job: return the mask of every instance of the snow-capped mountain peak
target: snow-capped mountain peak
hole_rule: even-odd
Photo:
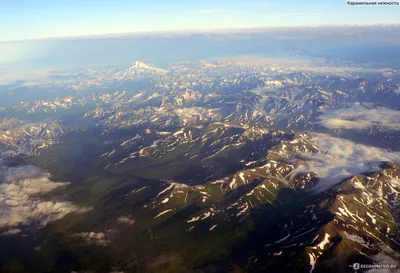
[[[113,75],[113,78],[120,79],[125,79],[141,77],[149,77],[157,75],[161,75],[165,74],[169,71],[164,69],[163,69],[152,66],[145,63],[137,60],[138,61],[133,62],[129,68],[128,69],[124,69],[118,72]]]
[[[133,62],[131,66],[129,67],[128,72],[134,74],[147,73],[151,72],[150,73],[162,74],[168,71],[166,71],[166,70],[149,65],[143,62],[136,60],[138,61]]]

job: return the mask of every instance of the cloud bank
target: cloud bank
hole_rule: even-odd
[[[390,152],[384,149],[358,144],[350,141],[323,134],[314,134],[311,139],[312,143],[317,146],[321,153],[304,153],[300,155],[307,162],[307,166],[303,167],[302,169],[296,170],[296,173],[313,172],[317,174],[320,179],[319,183],[313,190],[320,192],[328,189],[339,183],[345,179],[357,174],[365,172],[373,172],[381,170],[380,165],[382,161],[391,161],[400,163],[400,152]]]
[[[67,214],[75,212],[82,212],[87,211],[69,202],[50,200],[45,200],[42,195],[64,187],[69,183],[62,183],[54,182],[49,179],[49,174],[45,173],[37,167],[31,166],[8,167],[2,164],[0,159],[0,229],[14,229],[18,226],[32,224],[39,226],[43,226],[52,221],[63,218]],[[1,152],[3,156],[7,154],[6,152]]]
[[[101,246],[105,246],[110,242],[106,239],[106,235],[102,232],[97,233],[95,232],[81,232],[83,233],[76,234],[75,237],[79,237],[85,240],[87,243]]]
[[[347,108],[324,112],[318,119],[319,119],[318,123],[327,128],[332,129],[366,129],[379,126],[388,130],[400,130],[400,111],[390,109],[383,107],[372,107],[372,105],[366,104],[355,103],[351,107]]]
[[[135,221],[132,217],[128,216],[120,216],[117,220],[117,222],[121,224],[132,225],[136,222]]]

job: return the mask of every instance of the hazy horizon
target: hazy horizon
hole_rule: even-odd
[[[13,79],[22,79],[44,70],[87,69],[94,69],[112,67],[126,67],[135,60],[139,60],[159,66],[169,65],[182,61],[197,61],[201,60],[212,61],[234,57],[281,58],[288,58],[287,51],[294,50],[304,58],[325,57],[360,63],[371,62],[379,63],[380,65],[391,64],[395,65],[395,60],[400,57],[397,49],[400,44],[400,26],[389,27],[375,26],[353,27],[318,27],[278,28],[203,32],[152,33],[139,35],[118,35],[110,37],[79,37],[72,39],[59,39],[37,40],[0,43],[0,65],[3,78],[14,74]]]
[[[100,3],[96,1],[61,0],[56,2],[45,0],[30,1],[26,0],[5,1],[0,7],[0,24],[6,26],[0,37],[0,41],[16,41],[30,39],[45,39],[59,37],[70,37],[139,32],[199,30],[212,30],[238,28],[258,28],[284,26],[295,26],[356,25],[400,24],[400,8],[391,6],[382,6],[375,8],[364,6],[347,6],[345,1],[340,2],[333,0],[318,2],[307,0],[301,2],[289,0],[283,4],[276,0],[267,1],[255,0],[245,3],[239,0],[225,1],[213,1],[207,0],[188,4],[181,0],[172,0],[167,3],[158,0],[136,1],[117,0],[112,2],[104,1]]]

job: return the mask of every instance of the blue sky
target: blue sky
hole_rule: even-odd
[[[344,0],[267,0],[263,1],[257,0],[244,1],[232,0],[121,0],[0,0],[0,41],[6,41],[106,34],[151,31],[176,30],[200,30],[245,28],[278,26],[311,25],[315,26],[322,25],[365,24],[400,24],[400,7],[347,7]]]

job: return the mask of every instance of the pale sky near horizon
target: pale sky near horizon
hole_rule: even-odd
[[[348,7],[345,0],[285,0],[267,0],[263,1],[257,0],[246,1],[230,0],[170,0],[166,1],[155,0],[43,0],[0,0],[0,42],[30,39],[40,39],[64,37],[155,31],[203,30],[287,26],[296,26],[347,25],[400,24],[400,6],[380,7]]]

